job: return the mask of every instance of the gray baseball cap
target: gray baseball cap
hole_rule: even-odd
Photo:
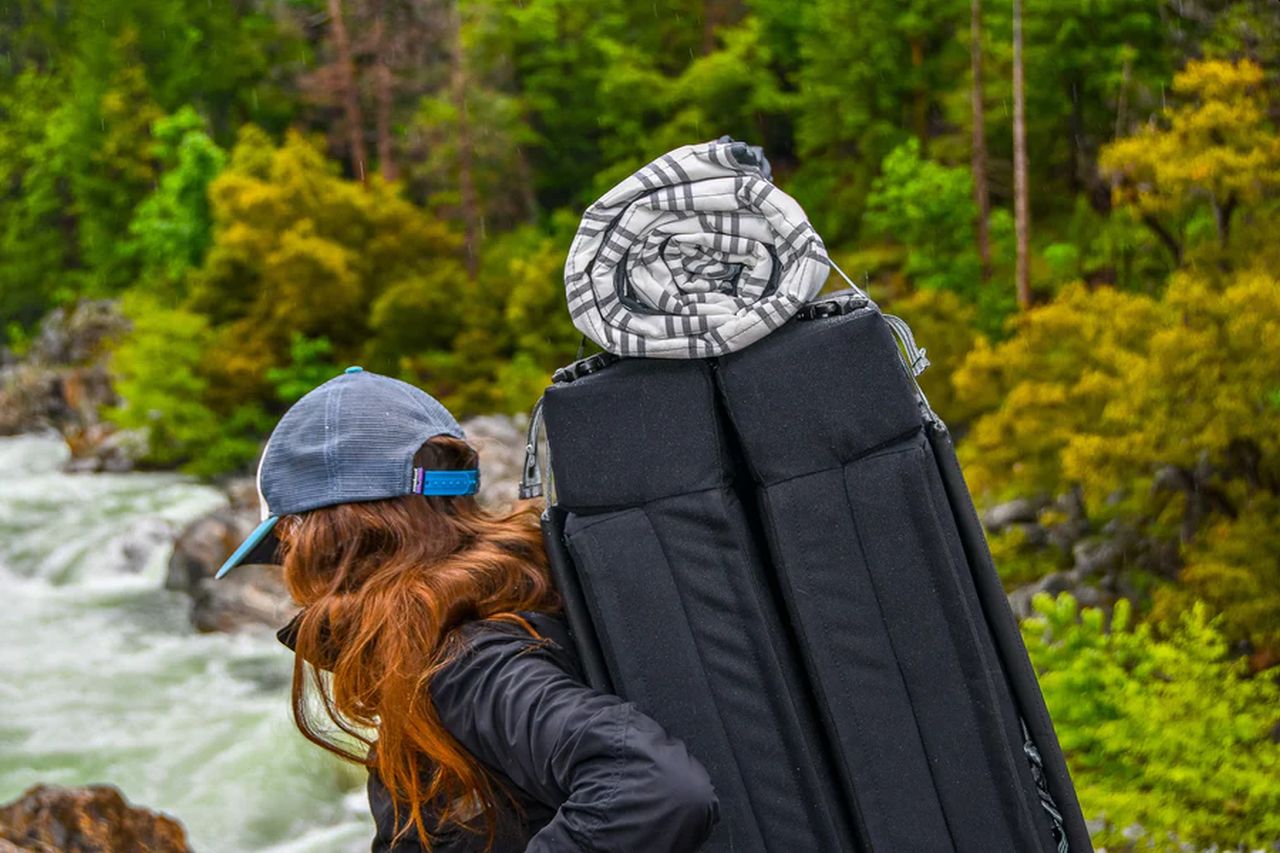
[[[336,504],[383,499],[412,494],[443,495],[475,494],[479,486],[479,470],[431,470],[414,467],[413,457],[427,439],[440,434],[466,439],[461,426],[443,405],[421,389],[389,377],[352,367],[312,390],[289,408],[270,435],[258,468],[257,481],[262,518],[259,525],[214,575],[219,579],[240,564],[274,563],[278,542],[272,531],[280,517]]]

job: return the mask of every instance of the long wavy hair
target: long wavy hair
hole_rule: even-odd
[[[285,584],[303,610],[294,626],[295,656],[291,706],[297,727],[307,739],[345,759],[375,769],[391,795],[398,838],[414,826],[425,849],[431,846],[422,811],[431,807],[439,825],[454,824],[475,833],[479,816],[491,848],[497,835],[499,800],[515,801],[444,728],[430,699],[430,680],[459,650],[457,627],[471,620],[492,619],[515,623],[538,636],[516,610],[554,612],[561,603],[549,579],[535,507],[526,505],[500,517],[481,509],[474,496],[405,496],[391,499],[335,505],[284,518],[279,524]],[[469,469],[477,464],[477,452],[463,440],[439,435],[426,442],[414,457],[415,466],[437,469]]]

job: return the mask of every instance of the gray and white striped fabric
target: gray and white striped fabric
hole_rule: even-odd
[[[586,210],[564,267],[568,305],[575,327],[606,350],[619,355],[671,358],[711,357],[741,349],[777,328],[820,291],[831,267],[824,245],[798,203],[771,183],[769,165],[761,150],[727,138],[686,146],[665,154],[625,179]]]

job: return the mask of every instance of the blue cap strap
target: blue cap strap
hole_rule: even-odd
[[[434,470],[414,467],[412,492],[416,494],[429,495],[474,495],[479,489],[479,469],[455,470]]]

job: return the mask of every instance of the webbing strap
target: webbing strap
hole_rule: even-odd
[[[1043,760],[1031,737],[1025,722],[1020,719],[1024,740],[1023,749],[1032,771],[1032,775],[1036,786],[1040,804],[1050,819],[1052,832],[1059,853],[1071,853],[1065,831],[1061,812],[1048,789],[1043,767]]]

